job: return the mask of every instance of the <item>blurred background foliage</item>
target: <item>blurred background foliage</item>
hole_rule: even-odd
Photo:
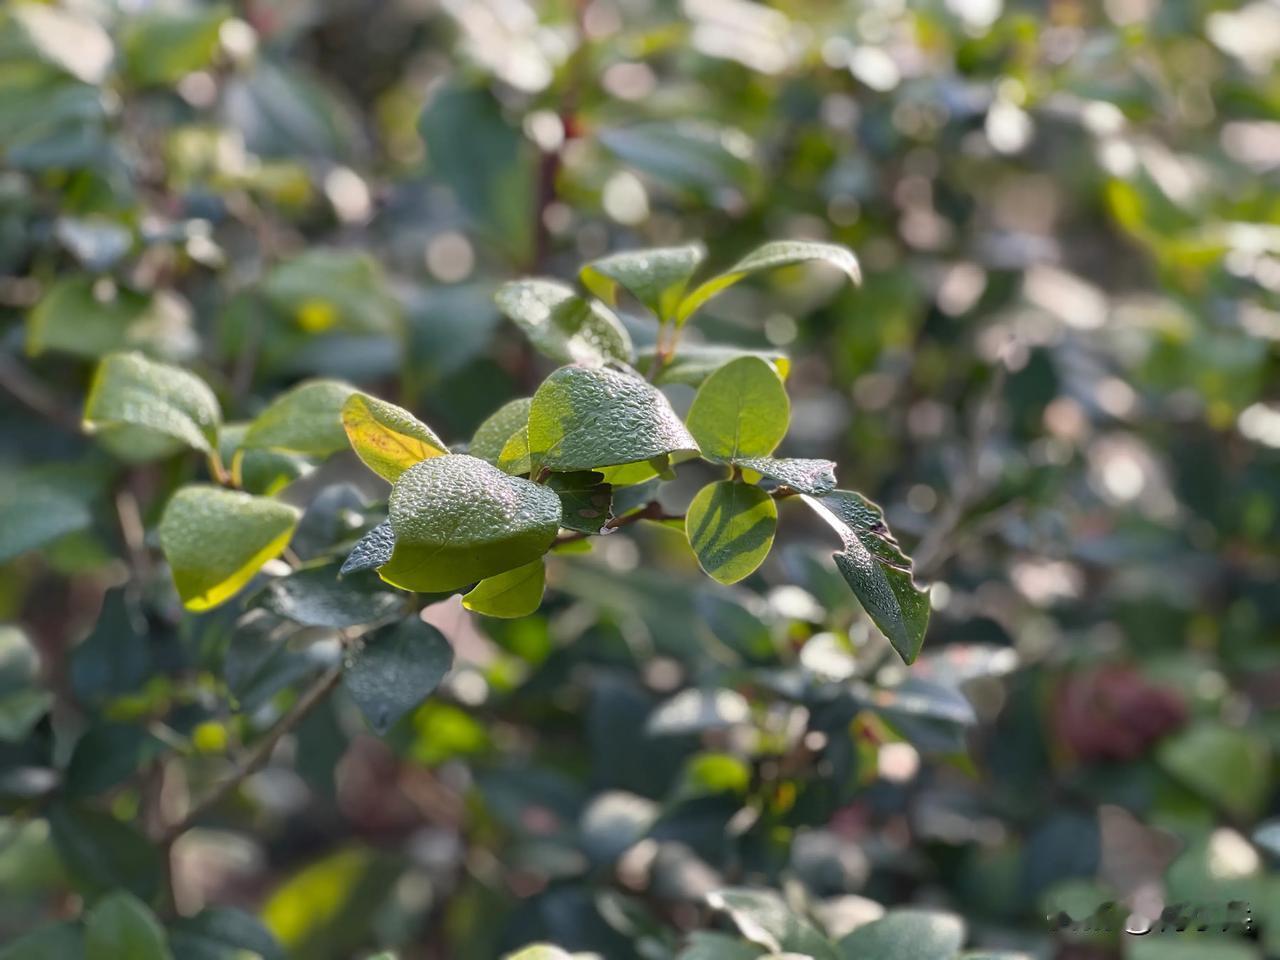
[[[1250,958],[1280,955],[1280,552],[1280,6],[1212,0],[681,0],[253,0],[238,4],[20,0],[0,12],[0,613],[0,944],[0,957],[74,957],[82,907],[90,929],[109,928],[124,889],[155,908],[176,958],[280,954],[299,957],[493,958],[537,940],[614,959],[757,957],[706,897],[720,886],[768,887],[832,938],[909,903],[963,916],[968,945],[1040,956]],[[171,845],[145,841],[247,752],[334,654],[333,631],[224,609],[183,617],[149,534],[169,491],[196,474],[188,459],[137,466],[128,443],[109,451],[79,434],[79,407],[97,356],[125,347],[189,365],[213,385],[230,419],[246,420],[302,376],[339,376],[412,409],[449,441],[461,440],[506,399],[527,395],[549,369],[492,305],[495,286],[521,274],[573,277],[579,262],[611,251],[703,239],[719,269],[764,239],[829,239],[857,250],[866,280],[858,289],[816,266],[749,281],[708,305],[690,336],[789,354],[793,425],[783,453],[837,460],[842,480],[877,500],[932,589],[933,616],[922,659],[909,671],[892,659],[825,558],[834,545],[798,511],[762,572],[732,590],[702,580],[680,536],[650,524],[553,562],[543,611],[515,622],[474,619],[452,601],[426,611],[456,650],[442,690],[379,740],[341,692],[323,703],[206,820]],[[299,531],[327,544],[385,492],[347,457],[321,467],[266,456],[244,467],[310,510]],[[1053,931],[1045,914],[1088,915],[1101,901],[1136,897],[1139,904],[1249,902],[1253,937]]]

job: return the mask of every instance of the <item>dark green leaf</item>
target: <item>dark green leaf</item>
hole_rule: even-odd
[[[271,934],[256,917],[241,910],[227,907],[208,907],[193,917],[178,919],[170,929],[170,941],[176,958],[180,960],[279,960],[284,960],[284,952]]]
[[[308,626],[342,628],[373,623],[395,614],[403,607],[403,597],[385,587],[381,580],[371,574],[339,578],[339,568],[336,563],[304,568],[288,576],[272,579],[252,602],[286,619]]]
[[[603,474],[595,471],[577,471],[569,473],[554,473],[548,479],[547,484],[560,497],[562,510],[561,524],[563,528],[590,534],[598,534],[612,517],[612,485],[603,482]]]
[[[817,459],[801,459],[762,457],[739,457],[732,462],[739,467],[759,473],[767,482],[762,485],[769,489],[783,488],[798,493],[822,496],[834,490],[836,482],[835,465],[832,461]]]
[[[390,521],[383,521],[368,531],[356,544],[339,569],[339,576],[345,576],[352,573],[374,569],[381,566],[390,560],[394,549],[395,537]]]
[[[698,446],[657,388],[631,373],[605,368],[599,369],[571,366],[555,371],[536,391],[530,411],[529,432],[529,452],[535,465],[558,471],[574,471],[637,462],[672,453],[696,451]]]
[[[453,650],[441,633],[414,615],[367,636],[363,645],[348,664],[343,680],[345,686],[375,731],[383,735],[404,715],[418,706],[434,691],[452,666]]]
[[[145,902],[150,902],[160,887],[161,866],[159,849],[133,827],[95,809],[58,805],[50,809],[48,817],[52,838],[64,867],[76,888],[87,896],[96,896],[117,889],[127,890]]]
[[[820,498],[805,496],[805,501],[836,530],[844,544],[844,550],[834,555],[837,566],[870,617],[906,663],[912,663],[919,654],[929,618],[928,591],[917,587],[912,579],[911,562],[902,552],[884,522],[880,508],[856,493],[837,490]]]
[[[85,960],[172,960],[164,929],[150,909],[136,897],[126,892],[113,892],[97,902],[87,913],[85,919]]]

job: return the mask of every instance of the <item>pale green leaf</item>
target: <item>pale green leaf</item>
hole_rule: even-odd
[[[904,555],[884,522],[881,509],[858,494],[848,491],[836,490],[819,498],[804,495],[804,499],[840,536],[845,548],[834,555],[838,568],[869,616],[906,663],[914,662],[921,649],[930,611],[928,591],[915,585],[909,558]]]
[[[965,924],[959,917],[946,913],[914,909],[900,909],[891,911],[882,918],[861,926],[841,939],[838,945],[840,960],[860,960],[871,957],[881,960],[952,960],[963,945],[965,934]]]
[[[545,587],[545,564],[541,558],[528,564],[483,580],[462,598],[463,606],[476,613],[497,618],[511,619],[526,616],[536,611],[541,603]]]
[[[681,952],[676,956],[676,960],[766,960],[767,956],[759,946],[725,934],[709,931],[694,931],[690,936],[687,944]]]
[[[1179,780],[1226,812],[1242,820],[1252,820],[1260,814],[1270,793],[1272,756],[1266,740],[1252,731],[1211,722],[1200,722],[1163,741],[1156,752],[1161,766]]]
[[[529,448],[533,465],[559,471],[584,470],[635,462],[678,452],[697,452],[697,445],[660,391],[633,373],[613,369],[570,366],[555,371],[536,391],[530,411]]]
[[[332,380],[310,380],[280,395],[251,422],[243,441],[244,449],[272,449],[309,456],[327,456],[347,447],[348,442],[342,419],[343,405],[357,391],[349,384]]]
[[[677,383],[697,387],[711,374],[728,363],[743,356],[757,356],[774,366],[783,381],[789,376],[790,362],[786,354],[777,350],[757,350],[717,344],[691,343],[686,340],[681,341],[674,355],[667,358],[655,378],[656,383]],[[656,356],[656,345],[637,348],[636,368],[642,370],[649,370]]]
[[[790,403],[781,379],[772,365],[757,357],[748,356],[733,360],[710,375],[699,388],[685,422],[705,457],[723,460],[734,460],[740,457],[764,457],[770,455],[784,437],[790,422]]]
[[[675,247],[658,248],[621,252],[589,262],[580,269],[580,277],[584,285],[603,300],[616,306],[618,285],[626,290],[651,311],[664,323],[672,319],[689,281],[705,257],[705,248],[699,243]]]
[[[788,952],[809,955],[815,960],[838,960],[838,955],[829,940],[810,922],[790,909],[778,894],[772,891],[741,888],[727,888],[711,892],[706,899],[714,909],[726,912],[746,938],[767,948],[774,953]],[[869,958],[877,955],[868,953]]]
[[[194,7],[187,9],[149,9],[126,20],[122,35],[122,49],[125,75],[135,84],[142,86],[171,86],[188,74],[211,66],[218,49],[220,28],[230,13],[225,7]]]
[[[370,255],[359,250],[312,248],[273,269],[264,281],[263,292],[274,307],[293,321],[302,332],[314,334],[332,332],[367,333],[390,333],[398,328],[400,316],[400,307],[389,293],[380,267]]]
[[[401,407],[363,393],[354,393],[347,398],[341,410],[341,421],[353,450],[369,468],[392,483],[409,467],[422,460],[448,453],[448,449],[430,428]]]
[[[678,323],[683,324],[705,302],[746,277],[759,272],[812,261],[824,262],[841,270],[855,283],[860,283],[861,277],[858,261],[852,252],[843,246],[811,241],[789,240],[766,243],[742,259],[728,270],[706,281],[689,293],[680,304],[676,318]]]
[[[452,666],[453,651],[443,634],[413,614],[399,622],[367,635],[363,645],[352,658],[343,675],[343,684],[378,735],[385,734],[400,718],[423,702],[436,688]]]
[[[172,960],[164,929],[147,905],[128,892],[113,892],[96,903],[85,916],[85,960]]]
[[[277,501],[207,485],[193,485],[181,488],[168,502],[159,524],[159,541],[170,566],[179,594],[188,610],[205,610],[225,602],[247,584],[265,562],[279,555],[287,545],[299,517],[297,508]]]
[[[539,351],[557,362],[599,365],[610,362],[630,363],[633,351],[629,335],[616,315],[599,300],[580,298],[570,287],[554,281],[539,279],[526,279],[506,283],[497,292],[495,300],[502,313],[516,323]]]
[[[126,429],[131,436],[150,436],[159,442],[146,452],[164,451],[162,456],[186,446],[209,454],[215,449],[221,416],[217,399],[204,381],[184,369],[150,360],[138,353],[115,353],[105,356],[99,363],[85,403],[84,424],[86,431],[105,436]]]
[[[529,412],[532,402],[532,398],[519,398],[507,402],[490,416],[477,428],[467,451],[471,455],[487,461],[496,465],[504,448],[514,435],[527,427]]]
[[[527,427],[522,427],[513,433],[503,447],[497,459],[496,465],[504,473],[515,476],[528,475],[532,470],[528,438],[528,432]]]
[[[560,522],[560,502],[553,490],[507,474],[472,456],[451,454],[423,461],[403,474],[392,489],[388,514],[396,537],[392,559],[378,570],[383,579],[402,588],[422,592],[446,592],[524,565],[542,556],[554,541]]]
[[[197,343],[192,327],[190,306],[182,298],[164,289],[146,295],[126,288],[115,288],[102,297],[95,295],[96,280],[91,277],[68,277],[53,284],[27,316],[27,352],[35,356],[46,351],[60,352],[83,357],[98,357],[113,351],[138,349],[162,356],[181,358],[194,353]]]
[[[720,481],[706,486],[695,496],[687,511],[685,525],[687,536],[703,570],[720,583],[731,584],[741,580],[756,570],[767,556],[772,546],[777,522],[777,507],[770,495],[758,487],[735,481]]]

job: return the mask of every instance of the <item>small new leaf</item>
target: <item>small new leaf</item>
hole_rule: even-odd
[[[247,584],[265,562],[279,555],[286,547],[299,517],[297,508],[277,501],[207,485],[193,485],[181,488],[168,502],[159,525],[159,539],[182,601],[189,610],[205,610],[225,602]]]
[[[836,490],[820,498],[805,496],[805,500],[841,537],[845,549],[833,555],[838,568],[867,613],[906,663],[911,664],[920,652],[930,612],[928,591],[916,586],[912,577],[911,560],[904,555],[884,522],[881,509],[855,492]]]
[[[452,666],[453,651],[445,637],[436,629],[414,615],[371,634],[347,666],[343,679],[343,684],[378,735],[384,735],[400,718],[423,702],[436,688]]]
[[[686,533],[702,569],[719,583],[730,584],[740,581],[758,568],[767,556],[772,545],[777,524],[777,508],[769,494],[757,487],[734,481],[722,481],[705,486],[692,500],[686,516]]]
[[[483,580],[462,598],[463,606],[476,613],[492,617],[510,619],[532,614],[540,606],[545,588],[545,566],[542,558],[528,564]]]
[[[149,439],[144,452],[149,456],[167,456],[185,446],[210,454],[216,445],[221,413],[216,397],[204,381],[184,369],[150,360],[137,352],[108,354],[98,365],[84,408],[84,427],[87,432],[103,434],[103,438],[141,435]],[[126,445],[112,446],[128,455]]]
[[[683,246],[621,252],[589,262],[580,269],[580,278],[587,289],[607,302],[616,306],[617,286],[621,286],[657,316],[660,322],[665,323],[673,318],[689,281],[705,257],[705,247],[696,243]]]
[[[568,472],[631,463],[678,452],[697,452],[697,445],[662,393],[636,374],[615,369],[568,366],[553,372],[536,391],[531,408],[528,433],[529,450],[533,466]]]
[[[676,318],[677,324],[684,324],[692,314],[711,298],[748,276],[759,272],[812,261],[825,262],[843,271],[854,284],[861,282],[861,274],[857,259],[851,251],[839,245],[809,241],[790,240],[766,243],[745,257],[728,270],[704,282],[685,297],[678,308]]]
[[[600,301],[580,297],[567,285],[543,279],[527,279],[506,283],[498,291],[494,299],[502,313],[516,323],[539,351],[557,362],[596,365],[612,362],[627,364],[631,362],[633,352],[630,337],[618,317]]]
[[[361,460],[373,471],[393,483],[407,469],[420,461],[448,453],[448,449],[430,428],[401,407],[363,393],[352,393],[341,408],[341,422],[351,446]]]

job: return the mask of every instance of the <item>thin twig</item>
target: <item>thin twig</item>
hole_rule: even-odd
[[[1007,365],[999,362],[974,411],[961,468],[952,485],[951,495],[913,553],[914,569],[917,576],[926,580],[935,573],[942,563],[956,552],[955,534],[975,501],[981,497],[987,487],[982,478],[982,454],[998,422],[1001,395],[1007,376]]]
[[[167,849],[177,838],[190,829],[210,810],[215,807],[241,783],[266,763],[279,740],[294,729],[306,716],[328,696],[342,677],[342,666],[340,664],[328,669],[318,677],[315,683],[303,693],[293,705],[234,767],[230,775],[222,780],[203,797],[194,803],[182,819],[165,830],[160,839],[161,844]]]

